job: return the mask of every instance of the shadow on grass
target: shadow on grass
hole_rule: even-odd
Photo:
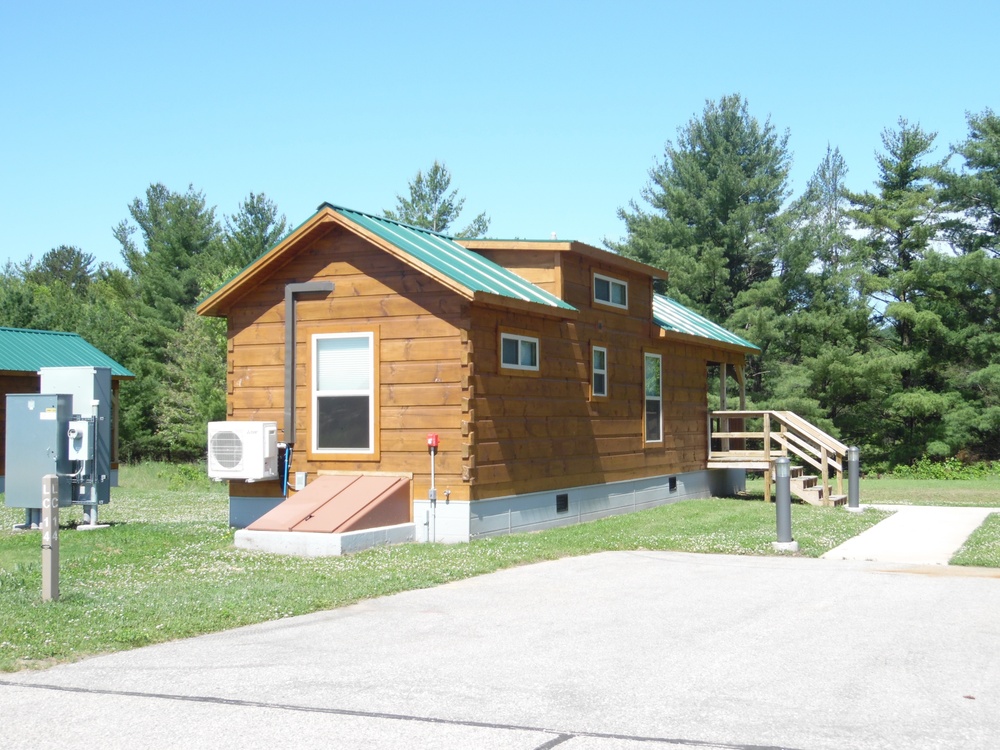
[[[763,490],[749,489],[750,490],[739,491],[731,495],[719,496],[728,499],[750,502],[759,502],[763,504],[765,502]],[[791,499],[792,505],[807,505],[802,499],[792,495]],[[774,504],[774,492],[772,488],[772,498],[770,504]]]

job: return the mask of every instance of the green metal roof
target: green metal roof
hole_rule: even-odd
[[[654,294],[653,303],[653,317],[656,324],[667,330],[736,345],[760,352],[759,347],[685,307],[671,298],[658,294]]]
[[[76,366],[109,367],[113,377],[133,378],[134,374],[83,339],[80,335],[72,333],[0,327],[0,371],[37,372],[43,367],[63,367]]]
[[[571,305],[482,256],[456,243],[451,237],[428,230],[344,208],[327,203],[323,205],[337,212],[457,283],[474,292],[479,291],[567,310],[576,310]]]

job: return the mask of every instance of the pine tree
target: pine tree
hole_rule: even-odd
[[[942,197],[959,216],[950,218],[946,224],[946,229],[952,242],[963,252],[983,250],[995,256],[1000,255],[1000,117],[988,109],[978,115],[968,115],[969,133],[967,140],[955,147],[954,152],[964,160],[960,173],[942,169],[940,175],[944,188]]]
[[[677,143],[667,142],[663,161],[650,170],[650,181],[641,194],[651,210],[643,209],[634,202],[618,211],[628,233],[622,243],[607,243],[609,248],[626,256],[670,271],[670,294],[720,322],[732,314],[737,295],[772,277],[780,232],[779,211],[788,192],[787,178],[790,161],[787,132],[779,135],[768,119],[762,124],[750,114],[746,100],[736,94],[706,104],[703,114],[678,131]]]
[[[451,174],[445,165],[435,160],[432,166],[425,174],[419,170],[409,185],[409,199],[397,194],[397,207],[395,211],[385,210],[383,215],[388,219],[445,234],[458,218],[465,204],[465,198],[459,198],[457,189],[449,191],[451,183]],[[484,236],[488,230],[490,221],[485,213],[479,213],[465,229],[453,233],[454,237],[471,239]]]
[[[850,194],[852,220],[866,235],[855,243],[855,260],[859,269],[859,289],[870,305],[875,329],[869,367],[879,367],[871,381],[880,388],[868,389],[867,432],[872,449],[892,463],[909,462],[924,454],[946,454],[954,448],[944,440],[945,415],[958,406],[961,399],[944,387],[939,349],[946,341],[947,331],[938,314],[925,308],[920,272],[938,256],[933,244],[940,231],[939,191],[933,180],[941,165],[928,162],[935,136],[901,118],[896,129],[883,132],[884,152],[877,156],[879,171],[876,193]]]

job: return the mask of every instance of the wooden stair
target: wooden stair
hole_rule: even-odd
[[[735,468],[762,473],[765,478],[765,500],[771,501],[771,484],[774,480],[774,461],[780,457],[794,458],[802,464],[790,466],[790,492],[808,504],[823,506],[844,505],[847,499],[843,485],[844,468],[847,455],[847,446],[792,412],[782,411],[722,411],[711,412],[709,422],[710,429],[708,468]],[[818,473],[806,475],[806,467]],[[832,483],[833,479],[836,483],[836,494]]]
[[[828,486],[825,494],[816,475],[807,475],[803,466],[791,466],[790,471],[790,493],[810,505],[823,506],[840,506],[846,504],[848,495],[838,494],[832,494],[832,487]]]

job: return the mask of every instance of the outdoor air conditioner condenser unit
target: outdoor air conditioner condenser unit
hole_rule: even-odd
[[[278,479],[277,423],[273,421],[230,421],[226,422],[209,422],[208,427],[208,476],[213,479],[239,479],[247,481]]]

